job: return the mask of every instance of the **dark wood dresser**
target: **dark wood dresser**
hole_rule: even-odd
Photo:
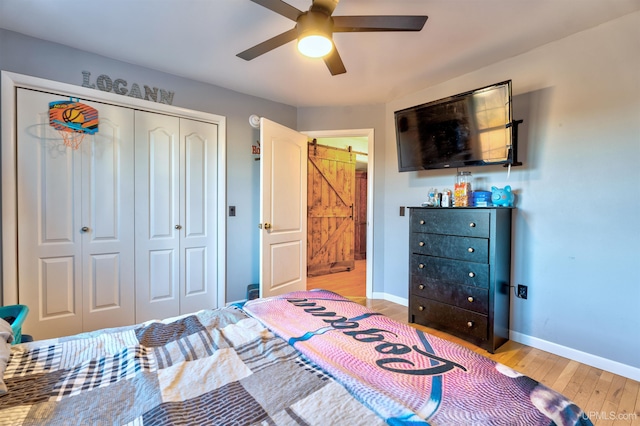
[[[441,330],[464,339],[493,353],[497,348],[508,340],[509,332],[511,236],[512,208],[431,208],[411,207],[410,212],[410,241],[409,322]]]

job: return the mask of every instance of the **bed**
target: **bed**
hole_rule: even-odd
[[[578,407],[563,396],[532,379],[465,348],[393,320],[334,293],[321,290],[291,293],[168,319],[54,339],[2,346],[11,336],[0,329],[0,387],[0,425],[84,424],[151,425],[181,424],[246,425],[398,425],[419,424],[442,425],[590,425],[590,421]]]

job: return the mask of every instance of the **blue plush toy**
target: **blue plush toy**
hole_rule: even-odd
[[[495,206],[499,206],[512,207],[513,205],[514,195],[509,184],[503,188],[498,188],[494,186],[491,188],[492,192],[491,202]]]

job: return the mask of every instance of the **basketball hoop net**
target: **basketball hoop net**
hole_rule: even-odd
[[[83,133],[70,130],[58,130],[58,131],[62,137],[63,141],[66,146],[76,150],[78,149],[83,140],[87,133]]]
[[[79,100],[71,99],[67,101],[58,101],[49,103],[49,124],[61,134],[64,144],[72,149],[77,150],[87,134],[95,134],[98,130],[98,111],[88,105],[79,102]]]

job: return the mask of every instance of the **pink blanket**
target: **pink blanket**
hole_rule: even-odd
[[[243,309],[250,315],[258,319],[275,333],[286,340],[308,358],[337,379],[349,392],[392,424],[418,423],[443,424],[563,425],[591,424],[577,406],[563,396],[532,379],[461,346],[428,334],[379,314],[334,293],[325,291],[293,292],[266,299],[257,299],[246,303]]]

